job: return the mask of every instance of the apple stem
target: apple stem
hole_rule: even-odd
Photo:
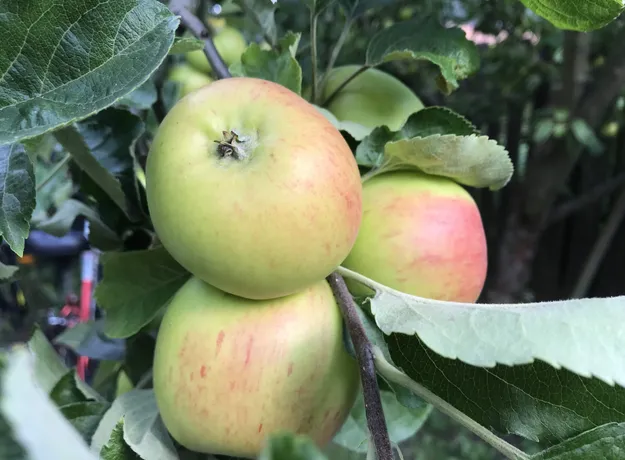
[[[229,71],[227,66],[217,50],[213,41],[211,32],[207,26],[197,16],[187,9],[186,4],[186,0],[175,0],[171,2],[170,8],[173,13],[179,15],[182,23],[196,37],[204,41],[204,52],[215,74],[219,79],[228,78],[232,76]]]
[[[341,33],[337,41],[332,50],[331,55],[326,68],[324,75],[322,76],[320,85],[319,86],[322,93],[323,91],[330,73],[334,66],[351,28],[353,21],[352,17],[350,16],[346,18],[346,19]]]
[[[343,88],[346,86],[354,79],[359,75],[370,68],[371,66],[365,64],[357,70],[351,75],[332,93],[330,95],[321,105],[323,107],[327,107],[328,104],[330,104]]]
[[[365,405],[367,424],[377,455],[377,460],[393,460],[393,452],[384,415],[377,378],[372,345],[368,338],[364,327],[357,312],[357,307],[341,275],[334,271],[327,278],[339,306],[356,353],[356,358],[359,365]]]
[[[316,102],[317,94],[317,86],[318,82],[317,75],[317,22],[318,16],[313,7],[311,10],[310,26],[311,54],[312,85],[311,88],[311,100],[314,104]]]

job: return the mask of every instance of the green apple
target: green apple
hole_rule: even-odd
[[[292,294],[325,277],[338,267],[349,253],[356,239],[362,215],[362,187],[358,168],[352,152],[341,134],[315,107],[287,88],[266,80],[243,77],[219,80],[190,94],[176,103],[159,126],[147,160],[146,181],[147,200],[153,225],[162,244],[182,266],[199,278],[226,292],[252,299],[267,299]]]
[[[614,137],[618,134],[619,130],[619,126],[618,122],[614,121],[607,122],[609,123],[604,124],[601,130],[602,135],[606,137]]]
[[[363,217],[357,241],[343,266],[387,286],[412,295],[434,299],[464,302],[475,302],[483,289],[487,267],[487,245],[480,212],[471,196],[461,185],[450,179],[414,171],[399,171],[381,174],[365,181],[363,185]],[[371,291],[351,281],[350,288],[355,294],[368,295]]]
[[[342,318],[328,283],[322,280],[291,296],[267,300],[251,300],[229,295],[193,277],[175,295],[168,306],[157,336],[153,369],[153,383],[156,400],[163,422],[174,439],[187,448],[197,452],[252,458],[257,457],[267,437],[273,433],[283,430],[309,435],[321,448],[328,443],[343,424],[355,401],[360,386],[357,364],[344,346]]]
[[[371,130],[379,126],[387,126],[392,130],[399,130],[410,115],[424,108],[423,102],[408,87],[395,77],[376,68],[369,68],[346,85],[325,107],[341,121],[348,121],[355,122]],[[323,88],[321,101],[325,101],[343,83],[362,66],[356,65],[348,65],[332,69]]]
[[[216,48],[227,66],[240,62],[241,56],[247,47],[247,43],[243,35],[235,28],[229,26],[225,26],[217,30],[213,39]],[[189,64],[198,70],[209,74],[212,70],[211,66],[203,50],[195,50],[186,54],[186,58]]]
[[[180,98],[201,87],[211,83],[214,81],[211,77],[199,71],[187,64],[184,63],[173,66],[168,75],[169,80],[178,83],[180,86]]]

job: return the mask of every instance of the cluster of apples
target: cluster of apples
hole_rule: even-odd
[[[179,100],[161,123],[151,148],[146,171],[148,204],[154,228],[164,248],[193,275],[170,300],[158,332],[153,370],[154,391],[163,422],[174,439],[192,451],[250,458],[258,456],[268,435],[282,430],[309,435],[320,447],[326,445],[342,426],[360,389],[358,365],[346,349],[341,314],[326,277],[341,264],[375,280],[408,293],[434,298],[474,301],[482,289],[486,266],[486,247],[480,215],[470,195],[453,181],[416,172],[385,173],[363,183],[353,153],[340,132],[308,101],[279,84],[255,78],[228,78],[205,85]],[[340,119],[352,119],[368,127],[401,123],[421,103],[411,91],[378,86],[395,78],[372,68],[348,84],[329,109]],[[345,79],[350,72],[339,68],[336,75]],[[374,103],[377,97],[384,98],[382,107]]]

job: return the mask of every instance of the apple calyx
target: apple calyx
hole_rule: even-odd
[[[221,158],[232,157],[238,160],[245,158],[247,156],[244,149],[238,144],[243,144],[248,140],[233,130],[229,131],[222,131],[223,136],[223,140],[215,140],[214,142],[218,144],[217,149],[217,153]]]

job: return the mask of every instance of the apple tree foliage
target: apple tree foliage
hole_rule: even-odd
[[[0,235],[15,253],[22,256],[30,229],[37,228],[58,236],[66,233],[77,216],[84,216],[91,222],[91,243],[103,253],[103,279],[95,295],[106,316],[66,332],[59,340],[76,351],[97,358],[88,343],[95,335],[126,339],[125,355],[103,362],[91,387],[63,364],[39,329],[29,341],[4,354],[0,362],[0,459],[199,459],[176,444],[161,422],[149,381],[154,342],[153,327],[174,294],[190,276],[159,244],[150,224],[142,175],[145,156],[161,115],[175,102],[177,88],[165,80],[165,69],[187,52],[203,48],[202,40],[178,33],[181,19],[158,0],[0,0]],[[625,296],[515,305],[482,305],[435,301],[401,293],[341,267],[339,273],[375,289],[375,297],[357,300],[375,351],[375,358],[391,442],[397,444],[415,435],[434,407],[452,417],[512,459],[625,459]],[[481,133],[461,115],[445,107],[429,107],[411,116],[397,132],[381,126],[369,131],[355,123],[337,120],[316,98],[311,100],[350,141],[364,178],[388,171],[413,168],[451,178],[466,186],[496,190],[505,186],[515,172],[505,149]],[[291,1],[240,0],[223,3],[223,12],[240,12],[250,45],[230,73],[272,80],[302,95],[305,84],[316,83],[324,71],[312,37],[321,14],[332,7],[341,12],[347,33],[356,18],[390,0],[307,0],[306,30],[283,30],[275,15]],[[436,68],[438,89],[448,95],[480,68],[477,49],[458,28],[443,26],[434,15],[394,24],[369,37],[363,66],[377,67],[392,61],[425,61]],[[326,459],[342,453],[365,459],[370,446],[361,398],[327,452],[320,452],[306,437],[280,432],[269,437],[260,459]],[[586,31],[602,27],[619,15],[625,6],[621,0],[521,0],[529,8],[559,28]],[[544,450],[531,456],[509,445],[502,437],[513,434],[539,443]],[[149,236],[146,246],[127,252],[125,242],[139,231]],[[0,265],[1,282],[21,276],[16,267]],[[85,199],[69,198],[68,185]]]

